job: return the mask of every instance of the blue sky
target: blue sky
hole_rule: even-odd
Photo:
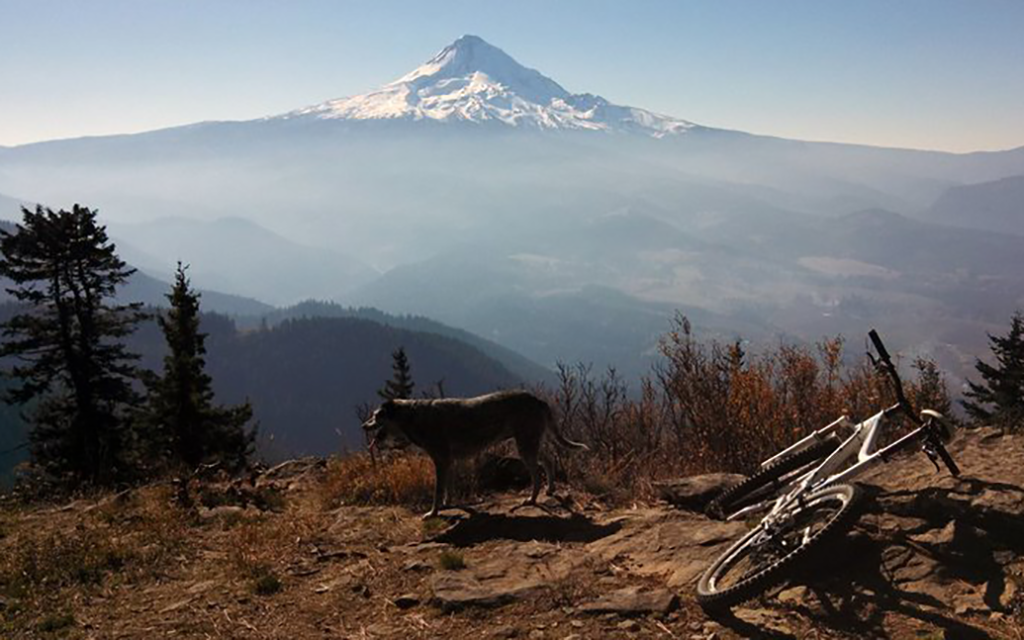
[[[1024,3],[1017,0],[776,0],[711,0],[696,2],[681,0],[556,0],[403,2],[391,0],[0,0],[0,145],[13,145],[46,139],[138,131],[205,120],[250,119],[366,91],[406,73],[460,35],[475,33],[574,91],[598,93],[615,102],[643,107],[707,125],[786,137],[956,151],[1005,149],[1024,145]]]

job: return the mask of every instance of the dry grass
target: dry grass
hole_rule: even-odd
[[[438,558],[438,565],[442,570],[451,571],[457,571],[465,569],[467,565],[463,554],[454,550],[446,550],[441,552]]]
[[[188,532],[187,514],[173,507],[170,492],[163,488],[150,488],[127,496],[113,496],[89,508],[57,510],[20,517],[10,513],[5,517],[10,534],[0,537],[0,596],[7,604],[0,630],[22,627],[26,620],[41,618],[35,623],[39,630],[58,630],[74,624],[73,617],[60,613],[69,592],[97,592],[111,586],[130,585],[162,577],[176,565],[185,551]]]
[[[426,456],[413,454],[394,455],[374,461],[368,454],[353,454],[333,459],[329,462],[325,479],[320,488],[322,505],[329,509],[344,505],[428,505],[432,502],[434,483],[434,470],[432,462]]]
[[[228,555],[229,576],[246,582],[250,591],[258,595],[270,595],[278,592],[284,587],[282,572],[292,559],[306,554],[325,526],[321,510],[304,504],[295,504],[284,517],[273,517],[271,512],[254,517],[242,519],[225,532]]]
[[[22,530],[19,534],[3,540],[4,552],[0,557],[0,588],[7,592],[43,587],[100,584],[108,574],[115,574],[121,579],[130,580],[159,571],[182,549],[186,535],[185,515],[171,507],[167,492],[156,490],[144,496],[137,496],[126,501],[112,500],[91,511],[88,516],[69,529]]]

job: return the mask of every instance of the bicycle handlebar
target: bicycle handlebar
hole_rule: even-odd
[[[901,380],[888,352],[876,330],[871,329],[868,334],[879,356],[880,363],[872,358],[873,362],[887,373],[892,381],[899,405],[907,416],[916,424],[920,424],[921,422],[907,399],[903,389]]]
[[[880,362],[876,361],[872,358],[873,362],[887,373],[892,380],[898,403],[908,417],[916,424],[921,426],[925,433],[924,451],[938,468],[936,458],[940,459],[953,476],[960,476],[960,469],[946,449],[939,434],[938,429],[948,430],[943,424],[935,422],[937,413],[925,409],[924,414],[931,416],[926,422],[915,414],[912,407],[903,390],[902,383],[894,364],[877,331],[871,329],[868,334],[878,354]]]
[[[885,363],[892,366],[892,360],[889,356],[889,351],[886,350],[886,345],[882,344],[882,339],[879,335],[879,332],[875,331],[873,329],[867,332],[867,336],[874,344],[874,350],[878,351],[880,356]]]

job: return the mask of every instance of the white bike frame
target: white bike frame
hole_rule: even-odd
[[[859,475],[880,461],[886,461],[890,453],[901,449],[920,437],[929,427],[931,420],[941,419],[941,415],[931,410],[922,411],[924,423],[882,449],[874,450],[884,419],[902,408],[900,404],[896,404],[855,425],[846,415],[814,432],[761,464],[762,468],[782,458],[805,450],[841,428],[852,428],[854,432],[817,466],[790,482],[780,496],[748,506],[729,516],[727,520],[737,520],[766,509],[769,503],[773,503],[770,512],[764,519],[769,523],[808,493],[824,486],[847,481]],[[846,467],[855,456],[858,461]]]

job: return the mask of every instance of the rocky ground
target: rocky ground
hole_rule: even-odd
[[[281,490],[272,505],[202,509],[186,518],[168,517],[171,489],[155,487],[55,508],[5,508],[0,521],[0,560],[8,584],[0,592],[0,637],[143,638],[657,638],[1024,638],[1024,438],[982,429],[962,435],[950,449],[965,472],[959,480],[937,473],[922,454],[897,460],[862,479],[872,498],[854,530],[823,560],[795,580],[730,613],[708,616],[693,600],[693,583],[706,564],[745,528],[742,523],[723,523],[667,503],[612,510],[566,497],[549,499],[540,507],[518,507],[522,495],[501,495],[424,523],[417,514],[401,507],[326,507],[318,492],[322,465],[297,463],[259,481]],[[104,549],[98,568],[90,563],[96,548]],[[721,478],[706,478],[703,482],[713,488]],[[14,569],[33,579],[15,580]]]

